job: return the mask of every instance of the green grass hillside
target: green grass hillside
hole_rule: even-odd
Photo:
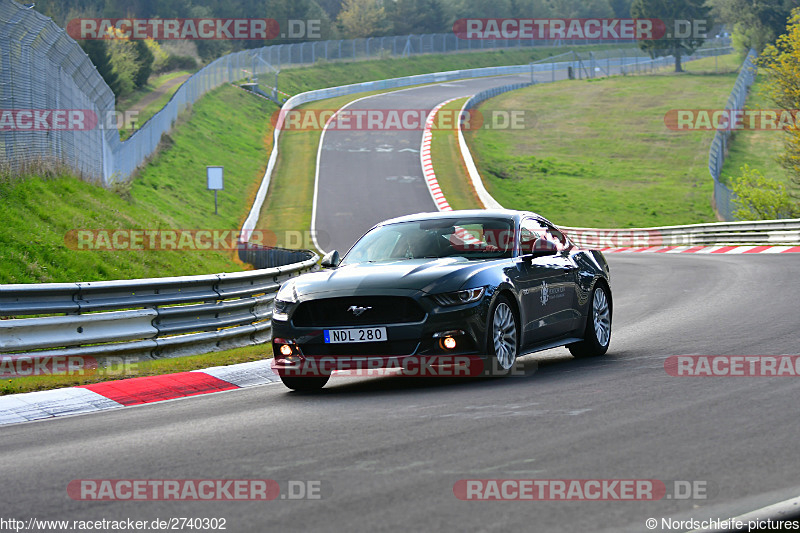
[[[730,183],[741,175],[741,167],[745,164],[760,171],[764,176],[785,183],[790,189],[797,190],[797,186],[791,182],[789,172],[777,161],[784,151],[785,133],[781,130],[744,130],[733,132],[729,142],[729,152],[724,164],[720,178],[723,183]],[[747,109],[775,109],[775,105],[765,93],[763,75],[759,75],[751,88],[745,107]]]
[[[712,181],[707,170],[708,154],[713,131],[672,131],[665,126],[664,114],[673,109],[704,109],[724,107],[736,77],[737,59],[732,56],[718,59],[720,68],[727,66],[727,73],[715,73],[713,58],[687,64],[689,72],[682,74],[667,73],[643,76],[622,76],[589,81],[568,81],[545,84],[507,93],[484,103],[480,108],[485,114],[498,110],[525,110],[533,115],[533,128],[499,130],[481,129],[467,133],[467,140],[490,193],[505,207],[533,210],[564,225],[592,227],[629,227],[696,223],[715,220],[710,204]]]
[[[4,178],[0,181],[0,204],[4,222],[0,228],[0,283],[67,282],[199,274],[243,270],[233,251],[196,251],[188,249],[179,251],[75,251],[67,246],[65,238],[71,230],[88,229],[239,229],[264,171],[271,144],[271,126],[268,116],[278,107],[230,86],[223,86],[201,99],[170,136],[164,138],[165,149],[136,177],[128,190],[111,191],[82,181],[72,176]],[[205,165],[225,165],[225,190],[219,193],[219,216],[214,215],[213,193],[206,190]]]
[[[272,143],[271,115],[278,110],[277,106],[227,85],[211,92],[195,104],[190,114],[184,114],[171,134],[165,137],[162,150],[134,179],[128,190],[113,192],[84,182],[70,175],[45,178],[38,176],[19,178],[0,177],[0,205],[6,222],[0,229],[0,283],[62,282],[201,274],[242,269],[233,252],[191,251],[74,251],[65,245],[65,237],[73,229],[203,229],[238,230],[248,211],[265,169]],[[280,75],[279,87],[290,94],[337,85],[438,71],[523,63],[563,52],[564,48],[523,49],[488,52],[417,56],[401,59],[322,63],[309,67],[285,68]],[[219,216],[213,215],[213,193],[205,189],[205,165],[223,165],[225,169],[225,190],[219,194]],[[307,229],[307,224],[303,227],[281,224],[278,229]],[[299,218],[306,221],[311,214],[306,210]],[[266,75],[264,83],[273,81]]]

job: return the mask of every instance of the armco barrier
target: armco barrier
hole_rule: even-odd
[[[102,357],[123,355],[130,360],[181,356],[264,342],[270,340],[270,322],[273,298],[283,280],[314,269],[319,256],[309,251],[292,251],[301,261],[289,265],[259,270],[198,276],[76,283],[0,285],[0,317],[15,317],[0,321],[0,355],[13,358],[25,357],[34,360],[57,356],[89,356],[97,358],[102,367]],[[23,318],[32,315],[52,315]]]
[[[800,218],[770,221],[726,222],[716,223],[644,228],[617,229],[563,228],[574,242],[580,246],[592,248],[676,246],[743,245],[747,244],[762,245],[800,245]]]
[[[285,102],[274,129],[273,140],[273,147],[264,176],[249,214],[242,227],[242,243],[247,242],[258,220],[267,193],[279,150],[279,138],[285,117],[289,111],[302,104],[315,101],[363,92],[375,91],[472,78],[495,76],[523,74],[549,73],[557,70],[578,69],[581,65],[581,60],[577,55],[574,61],[540,64],[532,64],[459,70],[403,77],[354,84],[304,92],[292,97]],[[633,66],[643,69],[647,66],[654,68],[666,65],[672,61],[671,57],[644,60],[634,55],[627,55],[623,57],[607,58],[608,63],[619,67],[627,65],[633,71]],[[690,59],[715,55],[722,49],[714,48],[697,51]],[[606,51],[607,56],[612,51]]]
[[[239,258],[242,262],[247,263],[258,269],[270,268],[304,261],[307,257],[308,251],[265,246],[252,243],[240,243],[238,252]]]
[[[562,227],[579,246],[591,248],[674,246],[747,245],[793,246],[800,245],[800,218],[780,220],[726,222],[677,226],[669,226],[645,228],[607,229]],[[473,185],[484,207],[491,209],[499,209],[503,207],[486,190],[463,135],[463,129],[459,128],[459,144],[462,157]],[[465,102],[462,112],[473,108],[483,101],[508,91],[524,87],[530,84],[514,84],[494,88],[477,93]],[[753,54],[752,50],[742,67],[742,72],[750,70]],[[737,87],[745,81],[737,80]]]
[[[735,193],[719,180],[727,151],[727,142],[732,132],[717,130],[711,144],[709,155],[709,169],[714,185],[712,200],[712,206],[722,219],[729,221],[734,220]],[[726,105],[726,109],[743,109],[748,91],[755,78],[755,61],[757,54],[752,48],[742,65],[733,90]],[[462,129],[460,127],[458,133],[460,151],[472,183],[482,203],[488,208],[502,207],[486,190],[465,140]],[[531,84],[517,84],[489,89],[476,94],[466,101],[461,112],[473,108],[483,101],[508,91],[526,86]],[[698,50],[694,55],[687,57],[685,61],[718,54],[722,49]],[[569,65],[572,69],[584,70],[583,63],[587,62],[573,53],[577,60],[567,63],[554,63],[550,65]],[[610,60],[606,63],[623,69],[632,65],[632,61],[623,61],[618,58],[615,63]],[[547,72],[547,65],[534,65],[543,69],[537,68],[534,72]],[[598,64],[592,53],[590,65]],[[668,63],[670,58],[658,58],[662,65],[665,59]],[[639,71],[639,63],[637,59],[635,71]],[[610,73],[610,67],[607,67],[606,74]],[[588,69],[590,73],[595,69]],[[554,74],[551,81],[555,81]]]

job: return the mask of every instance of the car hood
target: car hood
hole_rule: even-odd
[[[342,266],[335,269],[324,270],[303,275],[294,279],[296,295],[301,298],[326,292],[328,296],[364,294],[386,294],[399,291],[421,291],[427,293],[437,293],[459,290],[470,277],[487,266],[487,261],[470,261],[466,259],[453,257],[438,259],[406,259],[387,262],[363,263]]]

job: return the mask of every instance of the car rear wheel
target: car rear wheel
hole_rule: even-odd
[[[504,375],[509,373],[515,364],[519,351],[518,340],[519,320],[509,300],[504,296],[500,296],[490,308],[487,344],[487,350],[490,357],[486,360],[488,367],[485,371],[485,375]]]
[[[282,376],[281,379],[285,386],[291,389],[299,391],[309,391],[321,389],[329,381],[329,376],[316,376],[310,377],[306,376],[302,377],[292,376]]]
[[[573,357],[580,358],[602,356],[607,352],[610,343],[611,333],[611,323],[612,313],[607,291],[604,285],[598,284],[593,291],[583,341],[567,345]]]

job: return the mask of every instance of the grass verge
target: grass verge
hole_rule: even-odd
[[[108,190],[67,175],[49,178],[31,176],[0,179],[0,200],[5,220],[0,229],[0,283],[32,283],[88,281],[212,273],[244,269],[234,252],[226,250],[197,250],[187,246],[180,250],[73,250],[65,239],[71,230],[160,229],[217,229],[238,232],[263,173],[271,146],[272,132],[269,116],[278,107],[230,86],[222,86],[196,103],[172,134],[163,138],[163,148],[127,187]],[[213,193],[206,190],[205,165],[225,165],[225,190],[219,193],[219,215],[214,215]]]
[[[228,86],[219,88],[200,100],[169,136],[165,136],[161,151],[133,182],[130,188],[108,191],[67,175],[53,178],[0,179],[0,202],[12,223],[0,228],[0,283],[116,279],[215,272],[242,269],[231,253],[186,251],[144,252],[74,252],[64,246],[64,233],[75,228],[226,228],[238,229],[258,187],[271,148],[272,132],[268,119],[277,107]],[[438,71],[523,63],[563,52],[563,48],[549,49],[525,49],[359,62],[355,65],[344,63],[319,64],[312,67],[286,69],[281,75],[281,89],[294,94],[302,91],[343,84]],[[282,155],[259,226],[277,232],[307,229],[310,223],[316,150],[320,132],[306,132],[303,137],[282,136]],[[265,358],[264,345],[189,357],[153,361],[139,364],[135,376],[170,373]],[[0,390],[5,393],[60,387],[125,377],[111,374],[81,377],[57,376],[15,379]],[[222,163],[226,169],[226,189],[221,196],[221,215],[210,215],[211,195],[204,187],[205,165]],[[360,94],[313,104],[323,108],[337,107],[369,93]],[[591,49],[611,48],[615,46],[595,46]]]
[[[453,128],[434,128],[432,132],[431,155],[433,166],[439,185],[449,204],[454,209],[479,209],[483,206],[473,187],[461,154],[458,139],[458,130]],[[456,116],[468,98],[461,98],[446,105],[439,111],[447,113],[448,117]]]
[[[784,151],[785,133],[781,130],[742,130],[733,132],[729,141],[729,151],[721,173],[720,179],[722,183],[730,184],[733,180],[741,175],[741,167],[746,164],[753,168],[758,170],[766,177],[780,181],[797,192],[797,186],[792,182],[789,172],[777,161]],[[747,109],[774,109],[775,105],[765,94],[763,75],[758,75],[755,82],[751,88],[745,107]]]
[[[702,131],[670,131],[664,124],[664,114],[671,109],[705,109],[723,107],[736,79],[737,57],[723,56],[689,63],[685,74],[664,73],[642,76],[622,76],[592,80],[556,82],[510,92],[487,101],[479,107],[485,116],[499,110],[525,110],[535,115],[535,127],[511,130],[483,129],[466,132],[466,137],[489,192],[505,207],[535,211],[564,225],[595,227],[629,227],[697,223],[715,220],[710,204],[712,185],[707,168],[708,152],[713,133]]]
[[[469,69],[494,66],[525,64],[573,50],[578,51],[596,51],[623,48],[631,49],[637,46],[607,45],[576,46],[570,45],[563,47],[548,47],[505,49],[483,52],[471,52],[448,54],[429,54],[412,56],[405,58],[391,58],[376,60],[359,61],[355,63],[319,61],[312,66],[304,67],[284,67],[279,76],[279,89],[293,95],[302,92],[327,87],[413,75],[444,71]],[[268,75],[263,77],[263,84],[273,83],[273,77]]]
[[[141,107],[135,116],[135,124],[127,125],[119,131],[121,141],[133,135],[134,128],[139,129],[156,113],[165,106],[183,83],[175,83],[164,90],[160,90],[164,85],[181,76],[191,75],[193,71],[181,70],[163,74],[152,80],[143,88],[117,101],[116,110],[123,112],[137,107]],[[149,103],[144,104],[143,99],[150,99]],[[161,93],[157,96],[153,93]]]
[[[116,111],[124,111],[136,105],[146,96],[173,79],[188,74],[192,74],[194,71],[184,70],[179,70],[166,73],[150,79],[146,85],[130,94],[116,100]]]
[[[311,224],[317,154],[322,131],[315,129],[286,130],[281,133],[279,140],[279,151],[268,194],[260,213],[257,228],[270,231],[276,235],[277,245],[282,247],[314,249],[314,245],[310,238],[304,237],[298,244],[297,239],[298,232],[305,236]],[[405,88],[360,93],[308,103],[296,108],[302,110],[327,110],[338,109],[357,99],[409,88]]]
[[[99,369],[93,372],[88,372],[84,375],[50,375],[17,377],[0,381],[0,395],[46,390],[130,378],[199,370],[215,366],[241,363],[260,360],[272,357],[271,344],[257,345],[192,356],[145,361],[132,364],[124,370],[112,368],[108,370]]]

